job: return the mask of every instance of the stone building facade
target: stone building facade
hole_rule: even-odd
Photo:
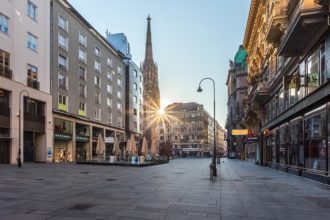
[[[209,123],[210,119],[213,124],[213,120],[205,110],[202,105],[192,102],[190,103],[174,103],[169,105],[165,108],[166,114],[165,118],[159,126],[160,145],[167,143],[172,147],[172,155],[180,157],[195,156],[202,157],[211,156],[213,153],[213,134],[214,132],[213,127]]]
[[[244,136],[238,136],[232,135],[232,130],[241,129],[247,129],[243,121],[244,112],[243,101],[244,98],[247,94],[247,81],[246,83],[247,72],[246,59],[247,53],[241,44],[234,58],[234,61],[230,61],[230,66],[228,72],[227,81],[226,83],[228,91],[228,99],[227,103],[228,109],[228,113],[226,121],[227,137],[227,145],[228,143],[227,153],[229,158],[245,158],[245,149]]]
[[[247,79],[249,83],[248,95],[245,101],[245,123],[255,134],[258,138],[256,145],[258,145],[257,155],[261,164],[292,173],[315,179],[324,182],[329,182],[330,158],[330,120],[330,57],[329,10],[329,1],[306,0],[296,1],[292,0],[270,1],[252,0],[244,38],[244,46],[248,53],[247,63],[248,67],[248,75]]]
[[[88,160],[98,157],[96,147],[99,134],[102,136],[106,143],[106,152],[98,152],[103,154],[103,159],[107,159],[111,153],[115,136],[118,138],[119,142],[125,142],[125,65],[123,61],[123,56],[112,47],[103,36],[80,15],[69,2],[62,0],[51,0],[51,62],[54,126],[54,147],[53,158],[54,162]]]

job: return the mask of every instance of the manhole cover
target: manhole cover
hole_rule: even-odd
[[[89,172],[85,171],[83,171],[79,173],[83,174],[89,174]]]
[[[105,180],[110,182],[118,180],[116,179],[105,179]]]
[[[86,210],[92,207],[93,206],[95,205],[87,203],[86,203],[82,203],[80,204],[76,204],[68,208],[71,210]]]

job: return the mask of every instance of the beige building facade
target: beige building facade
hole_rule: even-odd
[[[52,139],[53,137],[52,102],[50,83],[50,30],[49,26],[50,22],[50,2],[41,0],[26,1],[14,0],[12,1],[0,1],[0,103],[1,107],[0,114],[0,163],[16,164],[19,150],[21,148],[21,158],[22,162],[47,162],[51,161],[51,157],[53,145]]]

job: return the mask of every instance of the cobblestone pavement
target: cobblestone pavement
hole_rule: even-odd
[[[17,166],[0,165],[0,219],[5,220],[9,219],[18,220],[22,219],[26,220],[45,219],[53,220],[60,219],[191,219],[220,219],[220,177],[213,181],[209,180],[209,166],[211,159],[181,159],[171,160],[169,164],[146,167],[125,167],[90,165],[62,164],[24,164],[20,170]]]
[[[15,166],[0,165],[0,220],[12,219],[17,220],[46,219],[176,219],[202,220],[207,219],[225,220],[240,219],[295,219],[299,220],[330,219],[330,187],[269,168],[257,166],[247,162],[223,159],[223,163],[218,167],[218,176],[214,181],[209,181],[209,170],[210,158],[204,159],[196,158],[192,159],[181,159],[171,160],[169,164],[141,168],[133,167],[100,166],[67,164],[26,164],[20,169]]]
[[[226,160],[221,166],[221,219],[267,219],[290,220],[330,220],[330,187],[326,185],[299,177],[266,167],[257,166],[251,163],[235,160]]]

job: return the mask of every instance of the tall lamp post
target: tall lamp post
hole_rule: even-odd
[[[28,98],[29,96],[29,95],[28,91],[24,90],[22,90],[19,95],[19,147],[18,152],[17,163],[18,167],[21,167],[22,165],[21,152],[22,152],[21,148],[22,146],[21,141],[22,143],[21,138],[21,126],[23,123],[23,119],[24,115],[22,114],[21,103],[22,101],[21,100],[22,94],[24,98],[24,94],[25,92]],[[24,131],[24,126],[23,129]]]
[[[198,86],[197,92],[201,92],[203,91],[201,87],[201,83],[205,80],[211,80],[213,83],[213,107],[214,113],[213,118],[214,122],[214,144],[213,157],[212,164],[213,172],[213,176],[217,176],[216,159],[216,130],[215,107],[215,83],[213,79],[211,78],[203,78],[199,83],[199,88]]]

